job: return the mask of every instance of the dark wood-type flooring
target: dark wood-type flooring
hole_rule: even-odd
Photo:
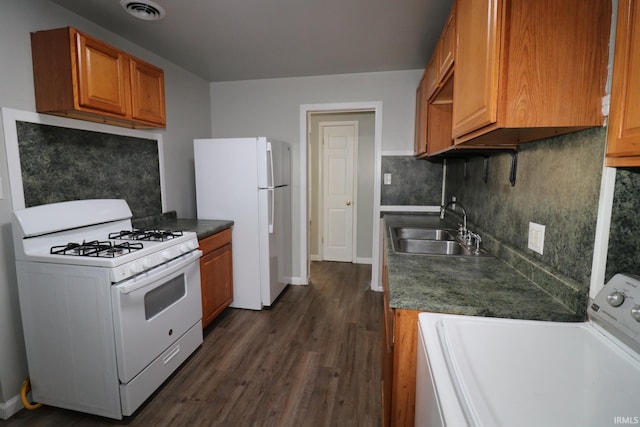
[[[206,329],[203,346],[132,416],[119,421],[46,406],[33,411],[22,410],[7,421],[0,420],[0,426],[14,427],[75,426],[346,426],[379,426],[381,413],[380,387],[382,308],[382,294],[370,290],[371,266],[331,262],[313,262],[311,268],[311,286],[289,286],[270,309],[259,311],[228,309]]]

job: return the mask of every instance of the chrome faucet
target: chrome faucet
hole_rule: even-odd
[[[467,245],[471,248],[473,244],[474,240],[475,241],[475,245],[473,249],[473,254],[477,255],[481,253],[480,247],[482,240],[481,236],[478,234],[471,231],[469,231],[468,234]]]
[[[459,237],[463,239],[467,238],[467,216],[466,211],[462,204],[455,200],[451,200],[445,205],[440,209],[440,220],[444,220],[446,211],[450,205],[459,206],[463,214],[463,223],[459,231]]]

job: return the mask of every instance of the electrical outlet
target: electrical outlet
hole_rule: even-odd
[[[391,183],[391,173],[384,173],[383,178],[384,185],[390,185]]]
[[[543,254],[545,227],[544,225],[538,224],[533,222],[529,222],[528,243],[528,248],[540,254]]]

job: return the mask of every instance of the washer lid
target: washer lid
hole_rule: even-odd
[[[444,316],[438,321],[437,330],[451,377],[470,424],[480,426],[592,426],[612,425],[617,417],[640,417],[637,389],[640,382],[640,361],[618,346],[589,323],[565,323],[502,319],[478,318],[463,316]]]

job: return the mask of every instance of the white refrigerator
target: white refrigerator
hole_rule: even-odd
[[[194,140],[195,179],[198,219],[221,219],[234,221],[232,236],[233,274],[233,301],[230,307],[259,310],[264,306],[270,306],[290,281],[292,273],[291,232],[290,148],[288,144],[263,137],[253,138],[215,138]]]

